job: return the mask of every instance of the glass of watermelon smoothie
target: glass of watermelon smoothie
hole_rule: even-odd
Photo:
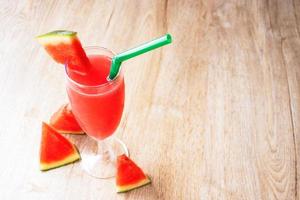
[[[83,149],[81,149],[81,156],[83,169],[93,176],[99,178],[107,178],[115,176],[115,163],[117,156],[124,153],[128,156],[128,151],[123,142],[113,136],[120,122],[124,106],[125,91],[125,87],[123,71],[121,70],[117,78],[108,82],[107,76],[108,78],[112,58],[115,54],[107,49],[100,47],[88,47],[84,48],[91,65],[90,66],[88,71],[84,74],[72,70],[72,67],[67,64],[65,65],[66,77],[66,83],[67,91],[71,106],[76,119],[82,128],[90,138],[87,139]]]

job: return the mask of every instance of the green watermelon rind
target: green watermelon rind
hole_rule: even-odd
[[[149,184],[151,184],[151,178],[150,180],[149,176],[146,175],[146,178],[141,180],[138,182],[134,184],[124,185],[120,186],[119,184],[117,187],[117,193],[125,193],[132,190],[139,188],[140,188]]]
[[[57,129],[53,127],[55,130],[61,134],[65,134],[76,135],[84,135],[87,134],[83,131],[69,131],[58,129]]]
[[[39,39],[41,38],[56,37],[73,37],[77,35],[77,32],[65,30],[55,30],[57,31],[53,31],[45,34],[40,35],[35,38]]]
[[[40,169],[43,173],[44,172],[54,169],[71,164],[80,160],[81,160],[81,157],[79,152],[76,146],[73,144],[74,149],[74,153],[70,155],[62,160],[55,162],[51,163],[40,163]]]
[[[77,39],[77,32],[62,30],[58,30],[56,31],[52,31],[52,32],[37,36],[36,38],[38,42],[46,48],[48,45],[55,46],[59,44],[69,44],[73,41]]]

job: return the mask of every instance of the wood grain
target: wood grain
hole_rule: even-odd
[[[29,0],[13,2],[0,1],[0,122],[0,199],[184,199],[284,199],[300,199],[300,110],[300,0],[264,0],[258,1],[238,0],[222,0],[198,1],[194,0],[116,1],[46,1]],[[56,29],[78,30],[82,44],[103,46],[118,52],[169,32],[174,38],[173,44],[124,63],[126,87],[126,100],[124,114],[116,135],[126,143],[134,160],[152,177],[152,185],[124,194],[116,194],[113,179],[105,181],[91,178],[81,170],[79,163],[44,173],[40,172],[38,168],[41,121],[47,121],[52,113],[63,103],[67,101],[63,68],[52,61],[34,39],[36,35]],[[85,145],[86,136],[67,136],[81,148]]]

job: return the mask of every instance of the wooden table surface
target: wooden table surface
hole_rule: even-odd
[[[205,199],[267,199],[299,199],[300,193],[300,110],[300,0],[266,0],[252,1],[248,0],[184,1],[180,0],[92,1],[40,1],[28,0],[11,2],[2,0],[0,4],[0,147],[0,199],[22,199],[26,200],[61,199],[104,199],[165,199],[170,200]],[[39,171],[39,149],[42,121],[47,121],[53,112],[63,103],[67,101],[63,68],[54,62],[34,39],[36,35],[58,29],[77,30],[84,46],[94,45],[107,47],[116,53],[170,32],[174,39],[173,44],[136,58],[124,63],[126,87],[126,100],[124,113],[116,135],[126,143],[133,159],[151,176],[153,184],[124,194],[115,193],[114,179],[102,180],[92,178],[82,171],[79,163],[43,173]],[[68,136],[80,149],[87,136]]]

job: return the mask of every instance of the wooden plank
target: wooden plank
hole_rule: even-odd
[[[295,161],[297,176],[295,177],[296,185],[296,193],[295,195],[296,199],[299,199],[300,190],[300,186],[298,181],[300,177],[300,162],[299,164],[300,157],[299,150],[300,144],[299,137],[300,129],[300,125],[299,121],[300,117],[299,113],[300,107],[300,63],[299,59],[300,53],[300,42],[299,27],[300,1],[291,1],[287,3],[279,5],[286,7],[284,15],[279,15],[278,20],[283,26],[280,27],[280,33],[282,38],[281,45],[284,60],[286,67],[288,79],[291,109],[291,114],[293,117],[293,124],[294,140],[296,153],[295,157]],[[293,11],[295,12],[288,12]]]

